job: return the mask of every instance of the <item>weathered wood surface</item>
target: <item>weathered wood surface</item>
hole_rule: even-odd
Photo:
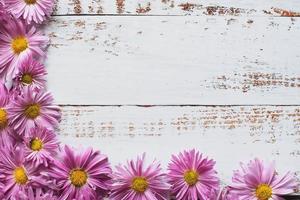
[[[200,16],[207,15],[221,15],[244,16],[300,16],[300,2],[297,0],[282,1],[274,0],[267,0],[256,2],[258,1],[246,0],[241,1],[239,0],[182,0],[58,0],[54,15],[79,14],[104,14],[137,15],[196,15]]]
[[[232,170],[237,168],[240,160],[246,161],[257,156],[267,160],[276,160],[279,171],[289,170],[299,172],[300,166],[299,160],[300,156],[300,106],[186,106],[182,107],[172,106],[139,107],[135,106],[62,106],[63,119],[60,126],[59,137],[62,142],[67,144],[85,147],[91,145],[109,156],[112,164],[114,165],[127,159],[135,157],[138,153],[147,152],[151,159],[155,157],[163,162],[165,168],[172,153],[176,153],[184,149],[196,148],[218,161],[217,168],[223,181],[228,182],[232,174]]]
[[[57,103],[62,104],[94,105],[159,104],[211,104],[280,104],[300,104],[300,40],[294,39],[300,36],[300,19],[294,18],[231,17],[160,17],[156,16],[138,17],[99,16],[85,17],[67,17],[54,17],[46,31],[52,41],[49,50],[47,65],[49,72],[49,88],[54,94]]]
[[[196,148],[215,159],[220,176],[224,183],[229,183],[233,168],[237,170],[239,161],[247,161],[252,158],[257,157],[268,160],[276,160],[279,172],[288,170],[295,171],[299,178],[300,138],[300,39],[300,1],[296,0],[283,1],[273,0],[255,1],[219,0],[58,0],[54,15],[45,32],[52,38],[47,61],[49,90],[53,93],[57,104],[62,106],[63,119],[58,132],[60,140],[65,144],[83,147],[92,146],[108,155],[113,165],[134,157],[139,153],[147,152],[149,159],[156,158],[162,162],[165,169],[171,154],[187,148]]]

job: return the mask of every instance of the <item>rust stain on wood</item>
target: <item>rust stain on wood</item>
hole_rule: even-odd
[[[124,11],[125,4],[125,0],[116,0],[117,10],[117,12],[118,14],[122,14]]]
[[[292,77],[287,75],[283,75],[278,73],[270,73],[254,72],[250,72],[244,74],[236,73],[231,76],[225,75],[217,77],[217,80],[212,82],[213,88],[218,89],[223,89],[242,90],[243,92],[247,92],[251,90],[251,89],[258,88],[269,90],[270,89],[281,87],[292,88],[300,88],[300,77]]]
[[[182,3],[178,5],[182,10],[187,11],[192,11],[196,9],[199,10],[203,10],[203,14],[208,15],[214,16],[215,15],[227,15],[238,16],[241,14],[249,14],[257,11],[253,9],[246,9],[230,7],[218,6],[204,6],[200,4],[190,3]]]
[[[161,2],[164,4],[169,5],[170,8],[174,8],[175,6],[174,0],[162,0]]]
[[[200,5],[192,3],[184,3],[180,4],[177,6],[181,7],[182,10],[187,11],[191,11],[196,7],[202,7],[202,5]]]
[[[82,9],[80,0],[73,0],[74,8],[74,13],[79,14],[82,12]]]
[[[237,16],[243,13],[249,14],[250,13],[256,12],[256,10],[252,9],[250,10],[238,8],[231,7],[217,6],[210,6],[206,7],[206,12],[204,12],[204,14],[211,15],[232,15]]]
[[[149,13],[147,12],[151,11],[151,4],[149,1],[146,6],[142,6],[139,2],[137,9],[136,7],[136,13],[140,14]]]
[[[278,8],[272,8],[273,11],[281,16],[288,17],[300,17],[300,13],[299,12],[295,12],[282,9]]]
[[[67,137],[71,131],[73,137],[90,137],[95,138],[126,136],[130,137],[145,136],[157,137],[171,132],[175,134],[185,134],[194,133],[205,134],[205,131],[212,129],[221,129],[228,130],[239,129],[244,130],[242,134],[246,134],[254,140],[248,142],[256,142],[261,141],[269,143],[275,143],[282,134],[293,136],[300,135],[300,108],[296,107],[292,108],[280,106],[255,106],[251,107],[237,106],[206,106],[208,107],[178,108],[176,112],[161,118],[150,117],[147,113],[148,109],[155,109],[157,107],[149,108],[145,111],[139,110],[145,108],[140,108],[135,111],[135,117],[130,119],[120,113],[122,117],[117,117],[114,121],[99,119],[99,115],[104,111],[93,108],[78,107],[63,109],[63,119],[61,124],[59,133]],[[111,118],[115,115],[119,116],[118,112],[106,117]],[[295,143],[300,143],[299,139],[295,137]],[[156,111],[158,116],[161,111],[159,109]],[[288,133],[286,126],[290,127]],[[152,116],[156,116],[151,110]],[[128,110],[130,114],[134,114]]]
[[[79,28],[85,28],[86,23],[85,20],[78,20],[76,21],[75,21],[74,25]]]
[[[83,32],[81,31],[76,31],[76,33],[72,35],[72,37],[67,40],[73,41],[74,39],[75,41],[78,40],[83,40]]]
[[[101,4],[101,0],[93,0],[92,3],[92,5],[89,5],[88,8],[88,12],[91,13],[95,13],[99,14],[103,13],[103,8]]]
[[[97,22],[95,26],[95,30],[94,28],[95,31],[102,30],[106,29],[107,25],[106,27],[106,22]]]

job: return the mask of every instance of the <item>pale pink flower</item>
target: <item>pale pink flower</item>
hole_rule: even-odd
[[[52,162],[57,154],[59,146],[59,143],[57,139],[56,140],[56,135],[53,131],[48,129],[41,126],[37,126],[37,127],[31,129],[30,133],[24,138],[25,152],[25,157],[27,161],[31,162],[36,166],[43,165],[48,168],[50,162]]]
[[[274,162],[268,164],[264,164],[260,159],[251,160],[247,165],[241,163],[241,170],[235,171],[233,178],[233,182],[231,186],[231,191],[236,195],[238,200],[285,200],[280,196],[295,192],[294,191],[298,185],[295,178],[292,174],[288,172],[283,176],[279,176],[275,170],[275,166]]]
[[[42,90],[38,91],[33,90],[31,87],[26,87],[22,91],[21,95],[17,96],[12,102],[8,110],[10,124],[14,129],[17,134],[22,135],[28,135],[31,129],[39,125],[43,126],[50,129],[54,129],[58,124],[60,120],[61,116],[60,110],[59,106],[53,105],[53,98],[51,94]]]
[[[45,76],[47,73],[45,69],[44,65],[35,60],[31,57],[30,57],[26,59],[19,65],[18,72],[14,78],[13,81],[14,88],[19,91],[26,87],[30,86],[31,87],[38,90],[44,88],[45,86],[46,81]]]
[[[16,18],[23,19],[29,24],[33,22],[37,23],[41,23],[52,13],[54,5],[54,0],[3,0],[6,7]]]
[[[25,161],[24,153],[22,147],[17,146],[13,148],[2,148],[0,151],[0,161],[1,183],[3,183],[2,190],[5,198],[10,199],[18,199],[20,192],[26,192],[29,187],[38,187],[45,186],[46,184],[45,180],[41,178],[40,173],[40,169],[35,167],[29,162]]]
[[[112,190],[110,197],[110,199],[115,200],[166,200],[168,196],[168,191],[170,186],[165,180],[165,174],[163,174],[159,163],[155,161],[149,165],[145,165],[145,153],[142,157],[138,157],[136,161],[132,160],[128,161],[127,165],[122,166],[122,165],[117,166],[114,175]]]
[[[215,162],[206,158],[201,154],[197,151],[193,149],[189,151],[185,151],[176,156],[177,155],[172,155],[172,159],[168,167],[168,174],[169,182],[172,186],[172,193],[177,199],[184,200],[195,200],[199,199],[204,200],[210,200],[211,193],[219,189],[219,180],[216,175],[218,175],[214,169]]]
[[[57,186],[60,190],[60,195],[59,199],[66,200],[74,200],[72,199],[84,200],[101,199],[106,196],[110,188],[111,180],[110,174],[111,176],[112,171],[108,162],[108,158],[104,155],[99,152],[100,151],[95,151],[91,148],[89,148],[85,151],[81,153],[77,153],[67,146],[65,146],[62,157],[61,159],[56,159],[54,163],[54,167],[50,169],[50,173],[49,174],[54,180],[57,184]]]
[[[21,21],[11,20],[7,24],[0,28],[0,79],[9,79],[13,77],[17,71],[19,66],[22,62],[30,57],[35,57],[33,58],[39,59],[45,57],[45,48],[48,43],[49,39],[45,36],[43,36],[41,32],[37,31],[35,27],[27,25]]]

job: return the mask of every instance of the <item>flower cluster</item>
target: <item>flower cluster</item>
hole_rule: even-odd
[[[0,5],[0,198],[10,200],[99,200],[107,197],[113,200],[166,200],[172,198],[182,200],[280,200],[282,195],[293,192],[298,185],[293,175],[288,173],[280,177],[275,170],[274,163],[266,164],[257,159],[251,161],[246,165],[241,163],[241,170],[234,172],[232,184],[222,189],[215,168],[215,162],[194,149],[189,151],[183,151],[177,155],[173,155],[169,164],[167,173],[164,173],[159,162],[155,161],[147,164],[145,154],[134,160],[130,160],[124,165],[118,165],[113,172],[106,156],[90,148],[80,151],[75,150],[68,146],[61,146],[58,141],[56,132],[61,116],[60,109],[54,104],[51,94],[45,89],[47,73],[43,64],[45,53],[49,40],[39,29],[40,25],[51,14],[54,4],[54,0],[1,0]]]

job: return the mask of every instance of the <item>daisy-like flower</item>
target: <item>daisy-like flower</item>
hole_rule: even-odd
[[[7,110],[10,99],[10,97],[9,92],[4,84],[0,83],[0,146],[6,145],[11,143],[13,138],[11,137],[12,135],[12,131],[8,124],[9,124],[9,119]]]
[[[49,162],[53,161],[54,157],[57,155],[57,151],[59,147],[59,144],[53,131],[43,127],[39,126],[35,128],[32,128],[28,136],[26,136],[24,140],[25,146],[25,156],[26,160],[32,162],[35,166],[39,166],[41,164],[45,166],[46,167],[48,167],[49,163]]]
[[[233,182],[231,186],[231,192],[237,195],[238,199],[239,200],[285,200],[279,196],[294,192],[298,185],[295,178],[292,174],[288,172],[283,176],[279,176],[275,170],[275,166],[274,162],[268,164],[264,164],[260,159],[256,159],[249,162],[247,166],[241,163],[241,170],[235,171],[233,178]]]
[[[22,148],[18,147],[12,148],[5,148],[1,149],[0,154],[0,170],[5,178],[1,179],[1,182],[4,183],[3,191],[4,195],[7,199],[18,199],[20,192],[25,192],[30,187],[35,187],[42,186],[46,182],[39,176],[39,169],[35,167],[28,162],[25,161],[25,159]]]
[[[10,15],[5,9],[1,1],[0,3],[0,29],[5,23],[6,25],[8,18],[9,20]]]
[[[99,151],[95,151],[91,148],[89,148],[81,154],[77,154],[71,149],[66,145],[63,152],[62,160],[54,160],[54,165],[49,174],[55,181],[57,183],[57,187],[62,191],[59,191],[60,195],[59,199],[70,200],[76,199],[85,200],[98,199],[107,195],[111,181],[110,175],[112,171],[108,162],[108,158],[102,154],[101,155]]]
[[[35,89],[40,89],[44,88],[46,81],[45,76],[47,73],[45,69],[44,65],[36,61],[31,57],[29,57],[22,62],[19,67],[18,72],[13,80],[14,84],[14,88],[18,89],[16,90],[21,90],[25,87],[29,86]]]
[[[193,149],[189,151],[185,151],[177,156],[172,154],[172,159],[168,167],[168,173],[169,181],[172,186],[172,193],[177,199],[184,200],[195,200],[199,199],[204,200],[209,200],[212,192],[218,190],[219,186],[219,181],[216,175],[217,174],[214,168],[215,162],[206,158],[201,154],[197,151]]]
[[[159,163],[154,162],[148,166],[144,166],[145,158],[145,153],[142,157],[138,157],[136,161],[131,160],[124,166],[120,165],[116,167],[116,171],[114,175],[114,181],[111,194],[109,199],[116,200],[163,200],[167,199],[168,195],[168,191],[170,187],[168,183],[164,182],[165,174],[163,174]]]
[[[3,0],[6,7],[16,18],[22,18],[27,21],[28,25],[29,24],[33,21],[36,23],[41,23],[52,13],[54,5],[54,0]]]
[[[60,121],[61,115],[60,110],[58,106],[53,105],[53,99],[51,94],[47,92],[41,91],[43,90],[38,91],[34,91],[31,87],[27,87],[22,90],[22,95],[18,96],[12,103],[8,110],[9,115],[10,125],[15,129],[16,133],[22,135],[26,135],[30,132],[31,128],[33,128],[39,125],[42,125],[47,128],[52,129],[57,126],[58,122]]]
[[[34,188],[30,187],[27,192],[21,192],[19,197],[20,199],[21,200],[55,200],[59,199],[55,196],[51,190],[47,189],[47,192],[42,192],[44,191],[40,188],[32,189]]]
[[[212,200],[238,200],[237,196],[231,193],[230,192],[230,188],[228,187],[226,187],[218,191],[213,191],[209,199]]]
[[[18,67],[24,60],[30,57],[42,58],[45,56],[44,47],[48,44],[48,39],[45,35],[44,37],[41,32],[38,32],[34,26],[28,26],[21,21],[11,20],[5,26],[0,28],[0,78],[12,77],[15,73]]]

